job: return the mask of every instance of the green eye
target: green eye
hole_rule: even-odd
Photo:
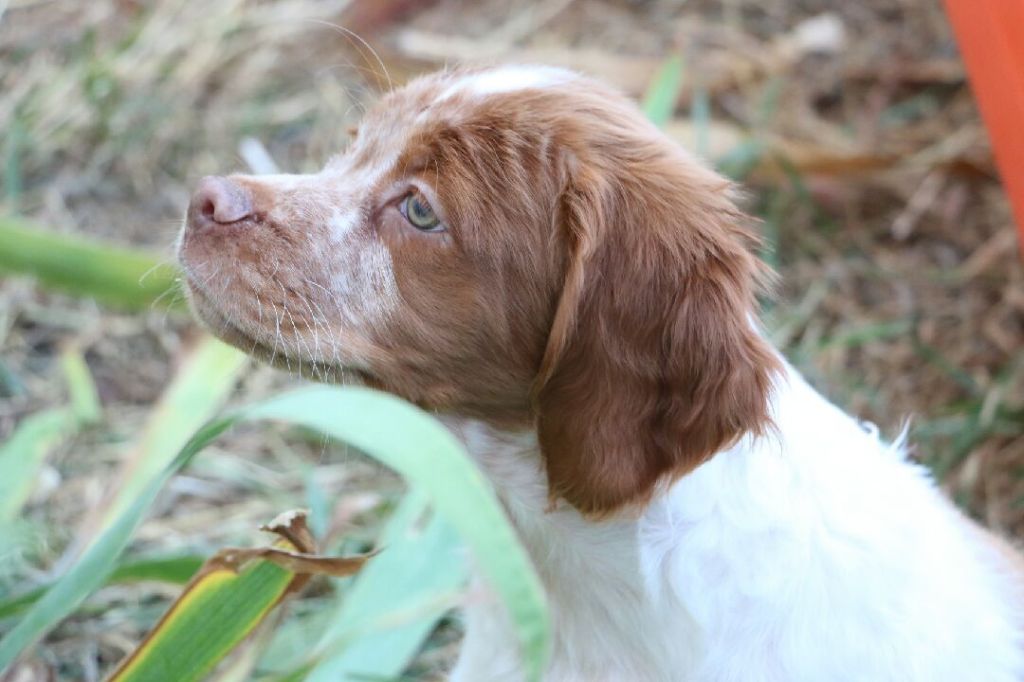
[[[413,192],[404,198],[400,206],[400,211],[409,222],[416,228],[423,231],[433,231],[440,226],[440,221],[424,196],[419,192]]]

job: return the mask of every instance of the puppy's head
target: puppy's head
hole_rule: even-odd
[[[219,337],[261,358],[315,376],[338,377],[347,373],[426,407],[487,420],[497,425],[537,427],[552,496],[564,498],[586,513],[602,513],[648,499],[660,482],[682,475],[743,434],[765,428],[774,356],[753,328],[758,265],[727,182],[693,160],[649,124],[629,101],[599,84],[562,70],[536,66],[428,75],[387,96],[367,115],[349,149],[315,175],[204,178],[192,200],[179,246],[194,309]]]

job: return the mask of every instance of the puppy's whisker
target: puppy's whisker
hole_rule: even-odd
[[[313,335],[314,339],[314,347],[316,355],[314,357],[315,362],[321,361],[323,357],[320,346],[319,327],[319,322],[307,298],[303,297],[301,299],[309,314],[307,325],[307,331]]]
[[[349,38],[350,42],[356,41],[372,54],[384,75],[387,79],[387,90],[390,91],[395,87],[392,79],[384,62],[377,51],[364,39],[355,32],[345,27],[326,21],[313,19],[312,22],[325,26]],[[363,55],[362,50],[357,47],[357,50]],[[379,81],[379,73],[378,76],[378,85],[381,85]]]
[[[314,361],[311,371],[315,377],[316,368],[314,355],[303,335],[299,333],[299,328],[291,311],[288,307],[287,302],[289,293],[282,283],[278,283],[281,290],[284,302],[283,307],[284,312],[287,316],[292,329],[292,335],[294,340],[296,353],[296,359],[298,367],[298,373],[302,376],[303,362],[303,356],[304,354]]]
[[[184,299],[183,290],[184,283],[183,278],[179,276],[173,280],[173,285],[162,292],[150,302],[149,309],[154,310],[160,307],[166,316],[168,310]],[[161,302],[169,298],[165,306],[161,306]]]
[[[176,259],[172,256],[168,256],[160,259],[140,275],[138,281],[139,284],[144,283],[146,279],[156,271],[162,268],[170,268],[174,269],[176,266]]]
[[[270,364],[274,365],[276,361],[278,352],[279,344],[283,344],[283,338],[281,334],[281,318],[279,309],[277,305],[273,305],[273,301],[270,301],[274,311],[275,323],[275,332],[271,352]]]

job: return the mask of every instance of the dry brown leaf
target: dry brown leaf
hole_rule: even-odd
[[[349,557],[334,557],[318,555],[315,540],[306,522],[307,512],[301,508],[281,513],[273,520],[259,528],[264,531],[276,534],[281,538],[273,547],[249,548],[224,548],[208,560],[201,570],[200,574],[224,568],[237,572],[246,564],[255,559],[265,559],[296,574],[296,580],[316,575],[328,575],[336,577],[345,577],[355,574],[375,552]],[[298,587],[294,585],[289,590],[294,591]]]
[[[209,570],[227,568],[236,572],[245,564],[255,559],[265,559],[295,573],[299,576],[326,575],[341,577],[352,575],[360,570],[366,561],[374,555],[367,554],[350,557],[333,557],[294,552],[284,549],[268,547],[251,549],[235,548],[226,548],[217,553],[208,562]]]

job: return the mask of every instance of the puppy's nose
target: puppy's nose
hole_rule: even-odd
[[[231,224],[241,221],[251,216],[253,211],[252,197],[248,189],[228,178],[216,176],[208,176],[201,179],[191,199],[188,211],[188,218],[192,227],[197,228]]]

